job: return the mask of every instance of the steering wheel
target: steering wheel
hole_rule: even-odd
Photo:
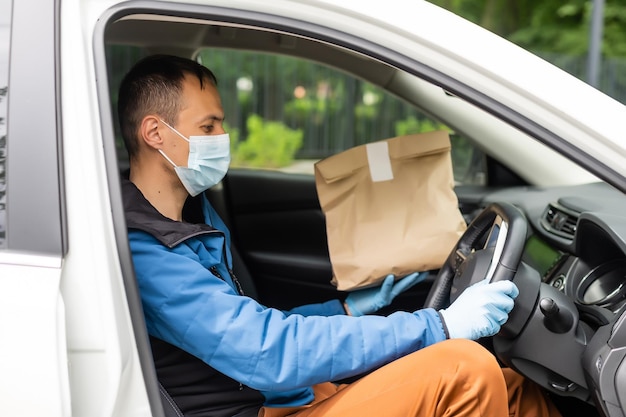
[[[423,307],[432,308],[439,310],[448,306],[469,286],[483,279],[489,278],[491,282],[513,279],[520,263],[527,235],[527,222],[522,212],[512,204],[506,203],[492,203],[483,210],[468,226],[440,270]]]
[[[470,224],[441,268],[428,296],[424,306],[439,310],[448,306],[469,286],[483,279],[493,281],[514,280],[520,292],[506,322],[492,339],[494,352],[501,361],[548,390],[559,395],[576,397],[584,401],[589,401],[590,395],[581,359],[593,334],[593,329],[579,320],[579,314],[573,300],[564,293],[542,281],[538,272],[521,260],[529,228],[526,219],[520,210],[508,203],[493,203],[484,209]],[[598,342],[588,355],[592,360],[588,359],[587,368],[597,372],[598,357],[606,354],[605,345]],[[611,326],[607,324],[605,334],[610,335]]]

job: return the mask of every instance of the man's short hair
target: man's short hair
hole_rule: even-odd
[[[148,114],[156,114],[172,126],[176,125],[178,115],[181,109],[181,99],[184,78],[188,75],[195,75],[200,82],[200,86],[204,89],[204,83],[208,82],[217,87],[217,79],[211,71],[197,62],[190,59],[169,55],[152,55],[138,61],[122,80],[119,91],[118,102],[118,113],[121,132],[130,160],[136,156],[138,149],[138,132],[142,119]]]

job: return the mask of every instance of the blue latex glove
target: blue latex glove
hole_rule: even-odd
[[[463,338],[473,340],[494,335],[499,332],[500,328],[508,320],[508,314],[514,306],[514,299],[519,295],[519,290],[512,281],[499,281],[491,284],[485,279],[469,287],[446,309],[440,310],[450,338]]]
[[[352,291],[344,301],[352,316],[361,316],[375,312],[384,307],[389,305],[397,295],[422,281],[428,276],[428,272],[415,272],[395,282],[395,277],[391,274],[386,276],[381,286]]]

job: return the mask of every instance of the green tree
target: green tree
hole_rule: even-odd
[[[293,161],[296,153],[302,145],[303,133],[299,130],[294,130],[287,127],[282,123],[273,121],[264,121],[259,115],[251,115],[247,121],[248,136],[245,141],[238,141],[238,131],[231,133],[232,161],[233,166],[240,166],[274,168],[285,167]]]
[[[583,55],[587,53],[589,42],[589,29],[592,12],[593,0],[522,0],[512,1],[490,0],[431,0],[431,2],[449,10],[494,32],[531,51],[577,55]],[[602,51],[605,56],[613,56],[626,57],[626,0],[607,0],[604,7],[604,25]]]

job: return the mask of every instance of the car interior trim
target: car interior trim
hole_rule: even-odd
[[[62,264],[62,258],[59,256],[47,255],[31,254],[22,252],[18,252],[10,250],[0,251],[0,264],[7,265],[12,265],[27,266],[49,268],[60,268]]]
[[[13,23],[11,37],[12,44],[9,65],[11,97],[7,104],[11,120],[7,127],[7,147],[12,153],[6,164],[7,178],[11,178],[11,186],[7,188],[6,249],[11,250],[56,255],[64,254],[63,234],[61,221],[63,214],[59,173],[61,169],[59,154],[59,130],[60,108],[57,95],[59,38],[54,16],[59,14],[58,1],[46,3],[46,7],[40,7],[36,1],[26,0],[13,3]],[[33,77],[33,68],[56,68],[56,71],[40,71]],[[46,32],[47,36],[32,36],[31,27],[37,27],[40,34]],[[37,51],[37,53],[24,53],[19,51]],[[38,122],[33,123],[33,116]],[[38,9],[38,13],[31,12]]]

